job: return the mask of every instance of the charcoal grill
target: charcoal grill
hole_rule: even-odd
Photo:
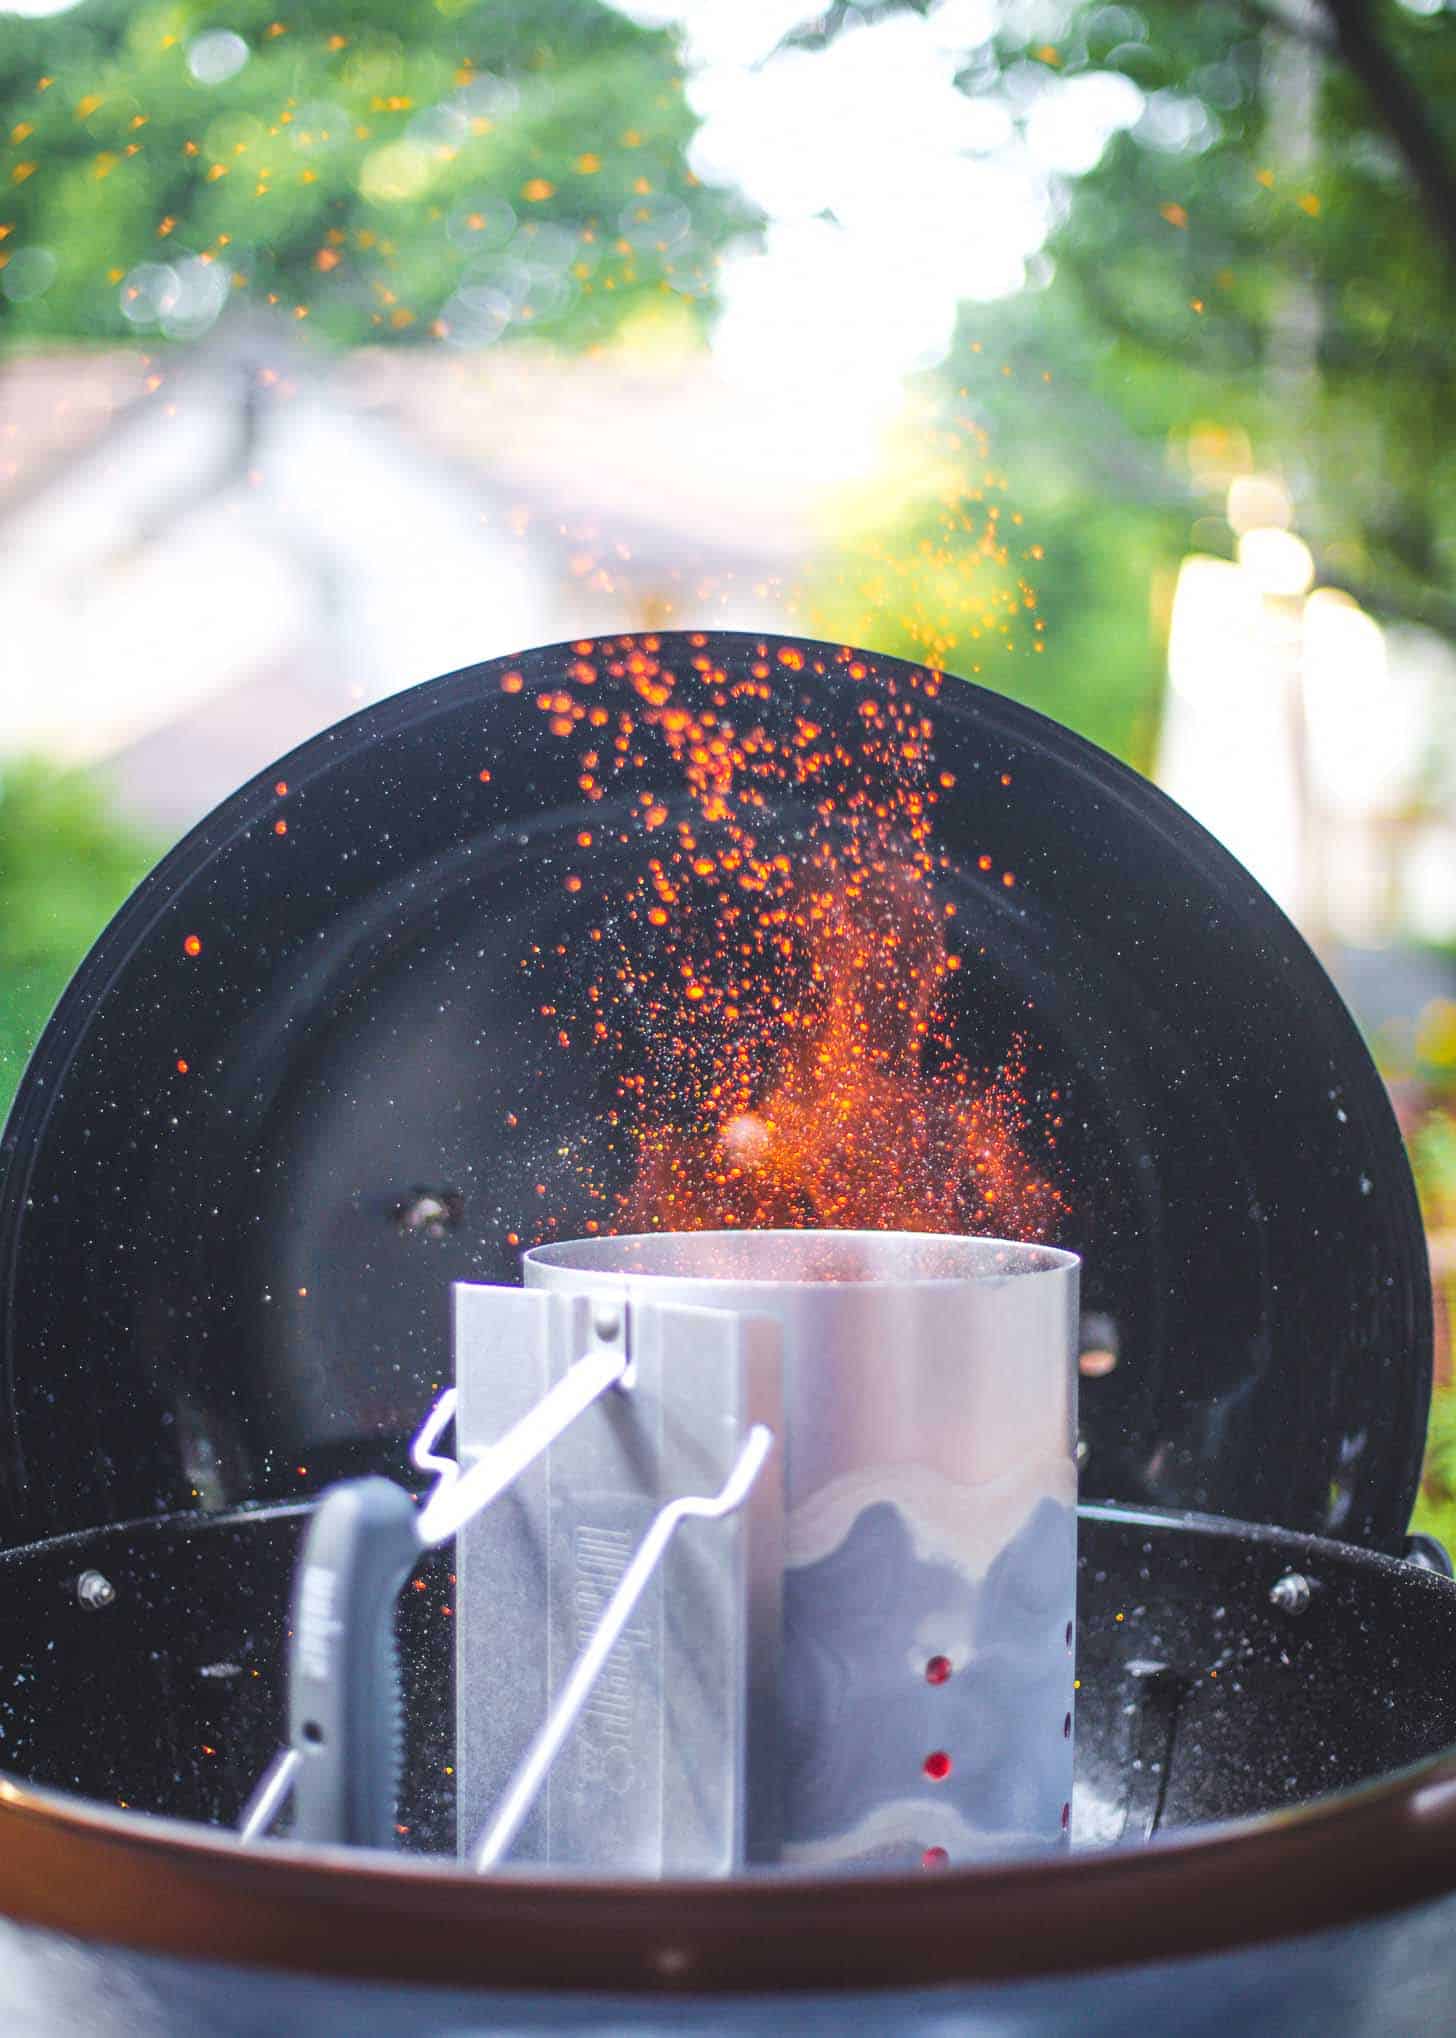
[[[1440,2022],[1456,1904],[1456,1704],[1449,1692],[1456,1595],[1437,1551],[1405,1541],[1427,1413],[1431,1327],[1422,1235],[1398,1133],[1368,1055],[1317,962],[1245,871],[1154,789],[1064,730],[983,690],[887,659],[802,640],[698,633],[553,647],[455,674],[376,705],[284,759],[200,825],[137,891],[79,970],[33,1059],[5,1132],[0,1271],[6,1405],[0,1456],[5,1652],[0,1694],[0,2005],[42,2029],[141,2030],[782,2029],[785,2018],[869,2030],[1209,2028],[1399,2029]],[[703,910],[684,934],[667,844],[725,869],[704,799],[738,799],[691,756],[706,713],[777,760],[912,752],[893,814],[826,802],[820,766],[746,778],[763,887],[840,830],[903,846],[954,934],[924,1034],[899,1043],[941,1095],[961,1070],[990,1099],[977,1133],[1028,1227],[1081,1255],[1076,1770],[1070,1849],[984,1860],[734,1863],[726,1873],[543,1856],[480,1876],[458,1858],[463,1799],[454,1667],[470,1551],[422,1553],[397,1609],[407,1733],[391,1849],[240,1839],[237,1822],[286,1729],[290,1590],[320,1494],[365,1474],[421,1489],[409,1442],[454,1373],[450,1295],[516,1287],[527,1247],[597,1266],[652,1195],[671,1235],[704,1224],[682,1161],[712,1129],[673,1120],[674,1146],[641,1137],[651,1096],[712,1075],[686,1007],[661,1001],[669,961],[727,1024]],[[812,1227],[825,1189],[809,1150],[772,1177],[794,1225]],[[596,946],[630,979],[601,1038],[588,988],[604,982]],[[744,1113],[726,1149],[753,1176],[761,1127]],[[782,985],[805,965],[787,929]]]

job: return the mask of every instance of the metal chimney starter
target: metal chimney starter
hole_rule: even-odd
[[[1075,1386],[1078,1262],[1071,1253],[980,1238],[805,1231],[654,1234],[551,1245],[525,1255],[525,1291],[466,1285],[456,1288],[457,1446],[463,1471],[587,1356],[603,1330],[629,1338],[629,1374],[594,1401],[460,1537],[457,1649],[461,1843],[466,1852],[549,1712],[656,1513],[676,1495],[721,1488],[753,1423],[773,1431],[775,1450],[742,1509],[676,1536],[549,1768],[508,1859],[560,1871],[713,1876],[752,1866],[899,1871],[1065,1845],[1071,1789],[1076,1537]]]

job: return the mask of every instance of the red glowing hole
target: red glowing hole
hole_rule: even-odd
[[[923,1766],[925,1775],[934,1782],[946,1779],[950,1774],[953,1766],[951,1756],[945,1751],[937,1750],[926,1756]]]
[[[940,1685],[948,1681],[952,1673],[952,1665],[950,1659],[944,1655],[938,1654],[931,1657],[926,1664],[924,1673],[927,1684]]]
[[[275,794],[280,797],[285,797],[289,790],[287,782],[283,780],[279,780],[275,785]]]
[[[279,836],[287,835],[288,830],[288,825],[286,821],[280,818],[273,824],[275,834]]]
[[[178,1075],[186,1075],[189,1071],[190,1066],[187,1060],[179,1058],[175,1064]]]
[[[931,1846],[924,1851],[921,1861],[922,1868],[929,1871],[943,1869],[949,1864],[948,1850],[941,1846]]]
[[[189,934],[184,939],[183,945],[185,954],[191,957],[195,957],[201,953],[202,945],[200,938],[195,934]]]

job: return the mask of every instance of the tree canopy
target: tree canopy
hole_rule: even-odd
[[[0,1124],[33,1043],[82,954],[154,860],[157,847],[113,817],[90,779],[78,773],[61,773],[36,761],[8,766],[0,776]]]
[[[893,557],[913,598],[880,612],[879,641],[913,655],[935,654],[1044,710],[1147,765],[1162,678],[1167,594],[1188,549],[1232,550],[1222,496],[1231,473],[1252,465],[1284,476],[1323,583],[1345,588],[1380,617],[1419,621],[1456,637],[1456,354],[1456,202],[1446,209],[1456,125],[1456,20],[1385,2],[1354,9],[1366,39],[1347,46],[1345,2],[1278,9],[1255,0],[1109,5],[1006,7],[998,31],[964,52],[960,88],[1008,109],[1018,129],[1096,80],[1128,80],[1142,105],[1085,172],[1052,180],[1060,218],[1029,290],[1003,302],[965,309],[953,354],[937,376],[941,430],[963,434],[955,482],[897,526],[876,531],[864,591]],[[854,27],[862,12],[840,6],[794,39],[812,48]],[[988,464],[1002,505],[996,542],[987,547],[985,514],[966,511],[985,496]],[[828,611],[850,618],[857,606],[840,592]]]
[[[561,344],[588,345],[665,290],[696,306],[711,298],[715,254],[727,236],[752,223],[746,208],[691,176],[684,153],[696,123],[684,97],[674,36],[636,25],[597,0],[536,0],[511,6],[456,0],[413,13],[372,0],[305,0],[275,16],[272,0],[239,0],[227,7],[87,0],[69,13],[39,21],[0,17],[0,284],[9,339],[197,338],[237,297],[276,307],[334,341],[447,339],[475,347],[513,331],[544,332]]]

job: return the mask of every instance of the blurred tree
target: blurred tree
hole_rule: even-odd
[[[64,773],[45,763],[28,761],[6,765],[0,772],[0,1121],[6,1111],[28,1053],[80,956],[154,859],[154,847],[114,819],[94,782],[80,773]]]
[[[698,304],[710,297],[716,249],[753,220],[731,196],[697,183],[684,159],[696,123],[684,99],[674,36],[635,25],[597,0],[446,0],[412,11],[370,0],[304,0],[277,19],[263,0],[213,5],[90,0],[59,17],[0,17],[0,277],[9,339],[197,338],[236,297],[277,306],[338,342],[435,336],[479,346],[509,329],[544,332],[569,345],[590,344],[664,290]]]
[[[999,30],[964,54],[960,86],[1046,134],[1081,96],[1118,80],[1131,114],[1087,170],[1050,179],[1059,220],[1024,294],[968,313],[941,381],[944,426],[970,412],[1003,477],[1002,541],[1013,509],[1022,513],[1019,540],[976,562],[976,520],[953,542],[945,498],[875,540],[898,557],[953,557],[1003,648],[979,675],[1146,765],[1161,685],[1164,639],[1155,599],[1189,548],[1232,550],[1222,499],[1230,474],[1249,464],[1284,475],[1323,583],[1346,588],[1377,615],[1418,620],[1456,637],[1456,358],[1449,341],[1456,319],[1456,22],[1450,13],[1376,0],[1215,0],[1194,9],[1175,0],[1083,5],[1017,0],[1001,9]],[[946,614],[944,600],[916,618],[888,613],[878,641],[913,653]],[[812,49],[853,26],[859,10],[837,6],[789,39]],[[976,639],[951,624],[949,658],[963,670],[977,660]],[[1036,597],[1014,614],[1023,579]]]
[[[1259,463],[1284,470],[1325,580],[1348,585],[1374,608],[1451,622],[1450,581],[1456,558],[1456,360],[1448,344],[1456,303],[1456,233],[1449,242],[1412,176],[1405,141],[1349,62],[1334,29],[1338,9],[1155,5],[1081,10],[1057,49],[1001,48],[1002,65],[1043,61],[1052,94],[1099,67],[1131,79],[1145,95],[1144,114],[1081,180],[1050,250],[1056,272],[1048,292],[1070,300],[1102,345],[1093,384],[1132,438],[1171,446],[1197,509],[1206,509],[1189,443],[1207,425],[1252,445]],[[1456,107],[1456,22],[1387,4],[1364,8],[1409,77],[1420,77],[1419,116],[1429,132]]]
[[[34,20],[0,13],[0,343],[197,341],[232,305],[273,306],[331,343],[449,341],[473,348],[523,333],[586,348],[664,297],[693,319],[711,302],[717,250],[756,221],[744,205],[694,178],[685,157],[696,123],[684,99],[675,36],[637,26],[598,0],[443,0],[413,11],[376,0],[305,0],[278,16],[260,0],[217,5],[86,0],[65,13]],[[147,846],[113,824],[84,780],[33,765],[0,777],[0,1111],[53,1001],[79,958],[148,861]]]

